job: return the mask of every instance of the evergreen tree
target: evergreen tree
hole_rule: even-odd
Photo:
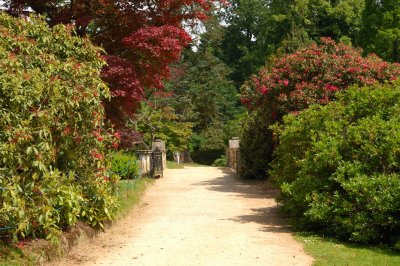
[[[374,52],[383,58],[390,61],[396,62],[400,62],[400,0],[387,0],[383,1],[371,0],[366,0],[366,4],[362,19],[362,28],[359,34],[360,44],[364,49],[366,53]]]

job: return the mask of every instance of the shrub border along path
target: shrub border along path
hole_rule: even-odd
[[[63,233],[60,245],[55,245],[41,239],[28,240],[20,243],[18,247],[0,241],[0,266],[21,265],[34,265],[41,264],[46,261],[50,261],[58,259],[67,253],[80,243],[87,241],[95,236],[95,230],[81,223],[79,223],[68,231]],[[116,220],[122,219],[133,207],[138,205],[146,189],[154,183],[154,179],[144,178],[133,180],[121,180],[118,185],[119,189],[118,196],[121,205],[116,216]]]

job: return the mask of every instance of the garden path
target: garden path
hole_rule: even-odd
[[[104,233],[99,234],[94,240],[73,250],[68,257],[55,265],[136,265],[161,266],[228,265],[252,266],[259,265],[310,265],[313,259],[304,253],[301,245],[294,240],[285,221],[278,217],[275,199],[277,192],[265,183],[245,182],[237,179],[235,175],[226,170],[213,167],[185,167],[185,169],[169,169],[161,179],[148,189],[141,204],[129,214]]]

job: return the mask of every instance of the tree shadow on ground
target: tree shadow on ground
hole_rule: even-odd
[[[274,205],[276,206],[271,207],[259,208],[251,209],[252,214],[239,216],[227,219],[233,221],[240,223],[257,223],[260,227],[260,231],[266,232],[283,233],[287,233],[292,232],[288,223],[286,219],[282,217],[279,213],[278,206]]]
[[[220,168],[222,172],[221,176],[219,176],[211,180],[204,181],[192,184],[192,185],[197,186],[204,186],[211,190],[221,192],[233,193],[232,197],[233,196],[247,198],[266,198],[275,199],[279,194],[279,189],[276,188],[271,184],[266,181],[262,180],[242,180],[239,176],[229,169],[225,168]]]
[[[266,181],[254,180],[244,180],[239,178],[239,176],[229,169],[221,168],[222,174],[214,179],[192,184],[195,186],[204,186],[208,189],[214,191],[226,193],[230,193],[232,197],[237,197],[251,199],[260,199],[271,200],[270,206],[266,205],[260,208],[251,208],[251,214],[249,214],[238,216],[227,219],[236,222],[245,224],[246,223],[257,223],[260,227],[260,231],[269,232],[287,233],[291,231],[287,220],[279,212],[279,208],[275,200],[279,194],[279,189],[275,187],[270,183]]]

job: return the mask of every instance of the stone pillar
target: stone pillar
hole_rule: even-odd
[[[158,150],[162,152],[163,169],[166,169],[167,167],[166,151],[165,142],[159,139],[155,139],[153,143],[152,144],[152,151],[153,151],[158,148]]]
[[[152,151],[150,150],[141,150],[137,151],[138,154],[139,166],[141,170],[141,175],[143,176],[147,176],[150,174],[151,168],[151,155]]]
[[[236,171],[238,170],[238,161],[239,155],[240,139],[237,137],[233,137],[233,138],[229,140],[229,147],[228,147],[226,152],[227,162],[227,167],[228,167]]]

